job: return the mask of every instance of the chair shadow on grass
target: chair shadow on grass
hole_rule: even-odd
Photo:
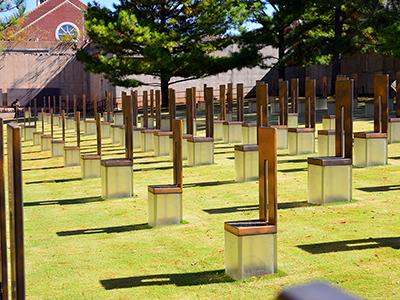
[[[221,214],[234,213],[241,212],[254,211],[259,210],[259,206],[260,205],[257,204],[253,205],[247,205],[228,207],[209,209],[204,209],[203,211],[209,214]],[[299,202],[294,202],[278,203],[278,209],[289,209],[315,206],[311,204],[310,204],[306,201],[297,201]]]
[[[218,181],[204,182],[192,183],[188,183],[183,185],[184,188],[203,187],[217,186],[229,184],[234,184],[237,182],[234,180],[228,180],[224,181]]]
[[[50,159],[54,157],[48,156],[44,157],[34,158],[26,159],[22,159],[23,162],[28,161],[37,161],[41,160]]]
[[[209,271],[177,274],[161,274],[141,276],[127,277],[103,280],[99,280],[105,290],[132,288],[146,286],[161,286],[165,285],[186,286],[190,286],[225,283],[235,281],[226,275],[224,270],[213,270]]]
[[[151,229],[151,227],[146,223],[142,223],[144,224],[139,224],[120,226],[109,227],[97,228],[92,228],[76,230],[66,231],[57,232],[58,237],[59,236],[68,236],[85,235],[100,234],[104,233],[108,234],[115,233],[119,233],[135,231]]]
[[[173,166],[163,166],[159,167],[145,168],[133,169],[133,172],[140,172],[149,171],[164,170],[168,170],[173,169]]]
[[[33,171],[48,170],[58,169],[62,169],[65,167],[63,166],[50,166],[52,167],[47,167],[31,168],[23,169],[23,171]]]
[[[357,188],[358,190],[366,192],[381,192],[396,191],[400,190],[400,185],[389,185],[385,186],[381,186],[369,187]]]
[[[53,200],[49,200],[33,202],[26,202],[24,203],[24,207],[42,206],[59,205],[67,205],[84,204],[96,202],[100,202],[105,201],[100,197],[88,197],[84,198],[69,199]]]
[[[309,170],[306,168],[294,168],[290,169],[278,170],[278,172],[286,173],[290,173],[303,172]]]
[[[321,254],[335,252],[349,251],[360,250],[381,248],[385,247],[389,247],[397,250],[400,249],[400,237],[388,237],[384,238],[371,238],[341,241],[321,243],[301,245],[298,245],[297,247],[312,254]]]
[[[68,178],[66,179],[51,179],[47,180],[33,181],[25,182],[26,185],[38,184],[51,183],[64,183],[69,182],[80,181],[83,179],[81,178]]]

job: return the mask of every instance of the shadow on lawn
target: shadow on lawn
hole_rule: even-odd
[[[255,211],[259,209],[259,205],[257,204],[255,205],[249,205],[237,206],[220,208],[210,209],[204,209],[203,211],[209,214],[223,214],[240,212]],[[310,207],[315,205],[310,204],[306,201],[301,201],[299,202],[294,202],[278,203],[278,209],[288,209],[306,207]]]
[[[77,230],[56,232],[58,236],[68,236],[83,235],[100,234],[104,233],[108,234],[115,233],[119,233],[135,231],[142,230],[151,229],[151,227],[146,223],[142,223],[144,224],[140,224],[121,226],[110,227],[98,228],[93,228]]]
[[[61,183],[77,181],[81,181],[83,179],[81,178],[69,178],[67,179],[55,179],[45,180],[35,181],[25,182],[26,185],[38,184],[49,183]]]
[[[357,188],[358,190],[366,192],[381,192],[396,191],[400,190],[400,185],[390,185],[386,186],[381,186],[371,187]]]
[[[58,169],[62,169],[65,167],[63,166],[54,166],[50,167],[46,167],[36,168],[31,168],[23,169],[23,171],[34,171],[47,170]]]
[[[25,161],[36,161],[40,160],[51,159],[52,157],[47,156],[45,157],[36,158],[26,159],[22,159],[23,163]]]
[[[308,159],[290,159],[286,160],[278,160],[278,163],[304,163],[308,161]]]
[[[294,168],[290,169],[278,170],[278,172],[286,173],[290,173],[301,172],[307,171],[307,168]]]
[[[400,237],[389,237],[385,238],[371,238],[365,239],[351,240],[332,242],[321,243],[302,245],[298,245],[297,247],[312,254],[319,254],[335,252],[350,251],[359,250],[372,249],[386,247],[390,247],[394,249],[400,249]]]
[[[159,167],[147,168],[134,169],[133,172],[140,172],[149,171],[162,170],[166,170],[173,169],[173,166],[163,166]]]
[[[191,273],[173,274],[162,274],[130,277],[101,280],[100,282],[106,290],[130,288],[145,286],[160,286],[164,285],[187,286],[191,286],[231,282],[235,281],[226,275],[224,270],[214,270],[212,271],[208,271]]]
[[[218,181],[204,182],[192,183],[184,184],[183,187],[185,188],[202,187],[216,186],[230,184],[234,184],[237,182],[234,180],[227,180],[225,181]]]
[[[100,197],[89,197],[85,198],[67,199],[55,200],[51,200],[32,202],[26,202],[24,203],[24,207],[42,206],[55,205],[66,205],[83,204],[96,202],[100,202],[105,201]]]

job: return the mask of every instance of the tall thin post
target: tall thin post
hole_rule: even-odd
[[[37,125],[38,113],[37,104],[37,100],[35,97],[34,102],[34,112],[35,118],[34,116],[35,129],[36,131]]]
[[[226,119],[226,86],[224,85],[220,85],[219,87],[219,91],[220,109],[220,114],[219,118],[221,121],[225,121]]]
[[[287,125],[288,123],[288,81],[285,81],[281,80],[283,81],[279,81],[279,97],[280,115],[280,119],[279,121],[280,125]]]
[[[74,113],[74,117],[76,116],[77,108],[77,97],[75,94],[73,97],[73,105]]]
[[[23,202],[23,197],[22,162],[21,128],[15,124],[8,124],[8,177],[9,199],[9,207],[10,213],[9,217],[10,229],[10,246],[11,268],[11,283],[12,299],[25,299],[25,270],[24,247],[24,225]]]
[[[65,113],[63,109],[61,112],[61,116],[62,132],[62,140],[65,144]]]
[[[143,91],[142,105],[143,109],[143,126],[141,127],[148,128],[148,91]]]
[[[1,265],[0,263],[1,271],[0,269],[1,277],[1,286],[0,291],[1,295],[1,299],[8,299],[8,293],[9,295],[8,286],[8,282],[7,243],[7,224],[6,205],[5,182],[4,159],[4,124],[3,119],[0,118],[0,128],[1,126],[0,135],[0,253]]]
[[[374,132],[381,133],[388,133],[388,113],[389,115],[388,106],[389,84],[389,74],[376,74],[374,78]]]
[[[187,90],[186,88],[186,126],[187,126],[186,130],[187,134],[192,135],[193,135],[194,131],[194,112],[195,114],[194,105],[194,99],[193,90],[192,88],[188,88]]]
[[[60,94],[59,99],[59,113],[61,116],[61,112],[63,108],[62,105],[62,97]]]
[[[44,114],[44,108],[41,109],[42,121],[42,133],[43,135],[45,130],[44,121],[44,117],[45,119]]]
[[[213,88],[211,87],[207,87],[205,92],[206,112],[206,137],[210,137],[213,138],[214,136],[214,117],[213,98]]]
[[[259,144],[259,216],[260,220],[266,222],[270,225],[277,225],[277,134],[275,128],[269,128],[261,127],[258,128]]]
[[[256,85],[256,94],[257,116],[257,127],[269,127],[268,114],[268,84],[264,83],[265,82],[258,81]]]
[[[82,103],[83,117],[84,122],[86,119],[86,96],[84,93],[82,96]]]
[[[335,150],[337,157],[348,158],[352,158],[353,140],[353,110],[352,106],[353,102],[353,80],[337,80],[335,89],[336,93],[336,107],[335,130]]]
[[[243,122],[244,120],[244,88],[243,84],[239,83],[241,84],[237,84],[237,88],[236,92],[237,98],[237,121]]]
[[[96,124],[96,128],[97,146],[97,155],[101,156],[102,150],[102,144],[101,127],[101,114],[99,113],[95,115]]]
[[[67,95],[66,98],[66,117],[69,117],[69,95]]]
[[[176,103],[175,90],[171,88],[170,90],[169,88],[169,105],[170,123],[170,130],[172,130],[173,122],[176,118]]]
[[[183,129],[183,121],[181,120],[174,120],[173,123],[173,159],[174,185],[175,185],[181,188],[183,187],[183,174],[182,155],[182,151]]]
[[[161,129],[161,92],[160,90],[156,90],[155,93],[155,98],[156,116],[156,129]],[[134,103],[133,105],[135,105]]]
[[[54,120],[53,109],[50,109],[51,126],[51,136],[53,139],[54,135]]]
[[[76,126],[77,142],[77,147],[80,147],[80,141],[81,143],[80,134],[80,113],[81,112],[77,111],[75,116],[76,120]]]
[[[133,125],[136,129],[137,126],[138,108],[138,92],[136,91],[131,91],[132,102],[133,120]]]
[[[228,83],[227,88],[227,94],[228,108],[228,112],[231,113],[233,112],[233,85],[232,83]]]
[[[294,113],[298,113],[298,107],[299,89],[299,79],[297,78],[293,78],[295,79],[291,79],[291,112]]]
[[[154,118],[154,90],[150,90],[150,117],[153,118]]]
[[[126,159],[133,161],[133,138],[132,117],[132,101],[131,96],[126,96],[124,100],[125,100],[124,110],[125,110],[124,116],[125,116],[125,129],[126,135],[125,133],[126,138],[125,142],[126,150]]]
[[[308,128],[315,128],[315,122],[316,124],[315,116],[315,112],[316,90],[316,81],[313,79],[309,79],[307,80],[306,81],[305,102],[305,127]]]

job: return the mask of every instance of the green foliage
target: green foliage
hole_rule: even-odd
[[[0,40],[7,40],[12,38],[12,34],[14,31],[8,29],[12,26],[18,26],[18,22],[21,20],[21,16],[23,16],[25,12],[25,4],[24,0],[0,0]]]
[[[158,77],[165,83],[169,83],[172,77],[181,77],[189,79],[212,75],[232,69],[256,65],[259,59],[256,47],[249,45],[245,45],[240,49],[236,49],[226,55],[222,55],[221,51],[235,44],[237,40],[237,33],[242,31],[252,5],[244,1],[234,0],[207,0],[163,1],[159,0],[141,1],[128,1],[124,0],[112,11],[97,4],[90,5],[86,15],[86,27],[88,35],[93,43],[92,48],[79,51],[78,56],[86,65],[89,70],[98,73],[102,73],[116,85],[128,87],[133,87],[144,83],[132,79],[132,75],[139,75],[143,74]]]

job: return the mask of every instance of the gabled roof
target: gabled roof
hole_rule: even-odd
[[[79,0],[47,0],[47,1],[38,6],[27,14],[24,18],[22,28],[20,31],[36,22],[38,20],[49,14],[61,6],[67,3],[71,4],[73,6],[77,9],[82,11],[86,11],[88,6]]]

